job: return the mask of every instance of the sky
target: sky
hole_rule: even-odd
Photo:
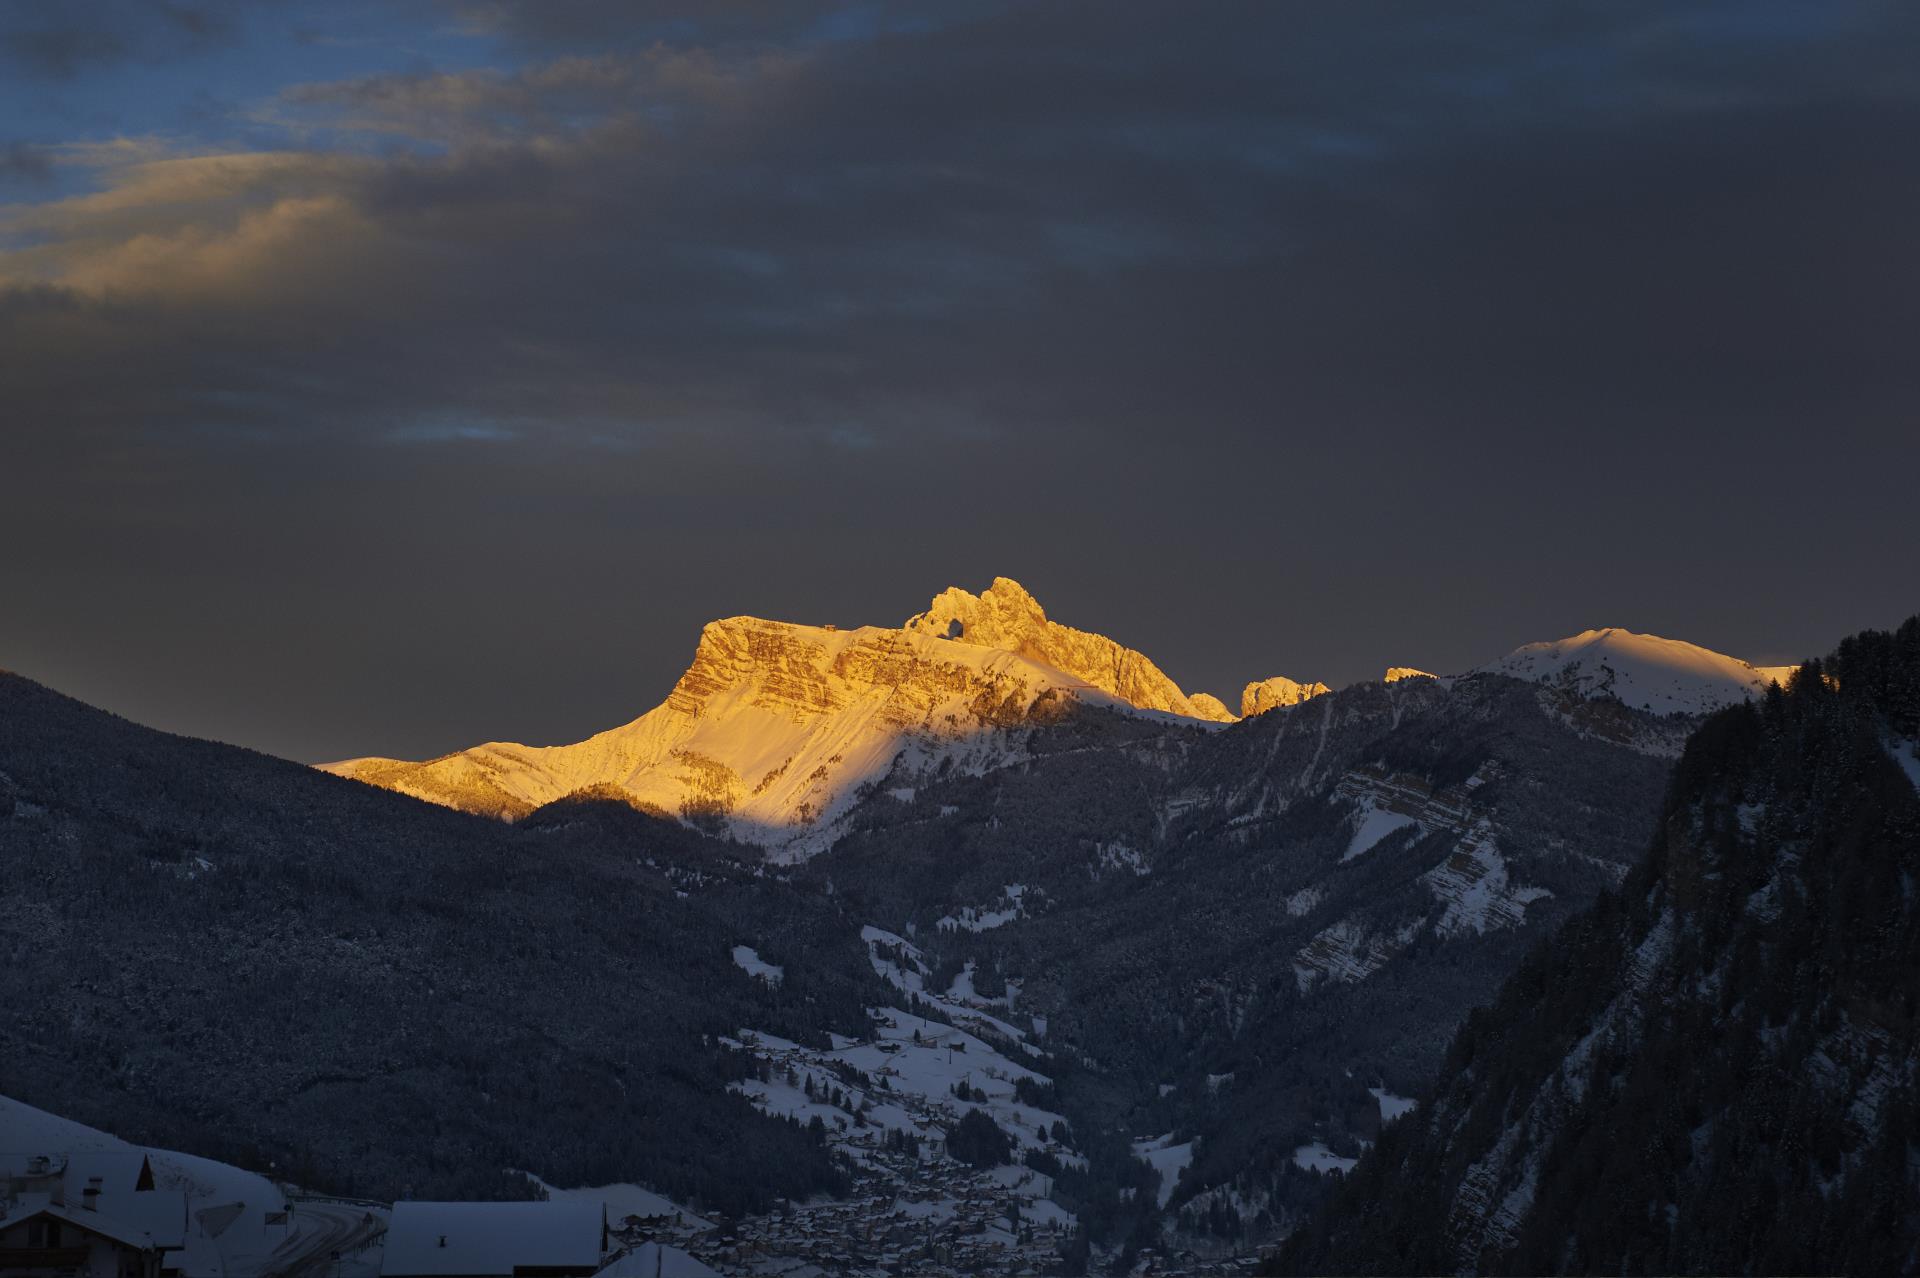
[[[1902,0],[1414,4],[740,0],[95,0],[83,6],[0,0],[0,666],[151,725],[312,761],[373,753],[424,758],[487,739],[565,742],[638,716],[671,688],[708,619],[740,613],[818,623],[896,625],[944,587],[1019,578],[1057,618],[1145,650],[1186,688],[1223,695],[1270,674],[1345,684],[1397,664],[1456,672],[1527,642],[1610,625],[1682,638],[1759,662],[1790,661],[1920,609],[1920,8]]]

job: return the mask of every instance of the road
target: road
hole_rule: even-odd
[[[296,1231],[262,1269],[260,1278],[331,1278],[336,1253],[346,1257],[385,1229],[385,1219],[359,1204],[321,1200],[290,1200]]]

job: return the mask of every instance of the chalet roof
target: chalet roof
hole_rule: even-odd
[[[103,1192],[99,1197],[96,1212],[86,1213],[113,1217],[145,1232],[156,1246],[166,1249],[179,1249],[185,1246],[188,1233],[188,1200],[185,1192],[164,1190],[137,1191],[121,1189]],[[74,1195],[69,1189],[67,1205],[72,1206]]]
[[[685,1251],[674,1247],[648,1242],[619,1257],[600,1271],[596,1278],[720,1278],[719,1273]]]
[[[146,1234],[151,1245],[178,1250],[185,1245],[188,1228],[187,1196],[179,1190],[140,1189],[154,1184],[148,1152],[141,1149],[86,1149],[38,1154],[0,1153],[0,1186],[11,1185],[23,1202],[42,1203],[83,1211],[81,1223],[108,1216],[121,1225]],[[87,1189],[98,1188],[91,1210],[87,1208]],[[10,1196],[0,1190],[0,1201]]]
[[[0,1233],[35,1218],[45,1217],[71,1224],[87,1232],[136,1250],[146,1251],[156,1249],[156,1244],[145,1230],[123,1219],[94,1210],[54,1204],[42,1194],[23,1197],[11,1212],[0,1218]]]
[[[523,1202],[398,1202],[392,1209],[381,1272],[384,1278],[453,1275],[512,1275],[517,1267],[578,1269],[589,1274],[599,1268],[603,1254],[605,1211],[603,1203],[564,1200]]]

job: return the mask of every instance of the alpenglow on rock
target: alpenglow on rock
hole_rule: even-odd
[[[1218,698],[1209,693],[1197,692],[1189,695],[1189,700],[1194,709],[1195,717],[1220,722],[1234,722],[1239,718]]]
[[[980,596],[954,586],[933,598],[927,611],[908,619],[904,628],[962,643],[1006,650],[1074,676],[1139,708],[1228,723],[1235,718],[1217,698],[1204,694],[1191,698],[1145,655],[1098,634],[1083,631],[1049,620],[1039,602],[1016,581],[998,576]]]
[[[1429,672],[1417,668],[1394,666],[1387,669],[1383,677],[1383,682],[1392,683],[1415,678],[1432,678],[1437,677]]]
[[[1276,676],[1247,684],[1242,693],[1241,704],[1241,717],[1251,717],[1273,709],[1294,705],[1331,691],[1328,685],[1318,682],[1304,684],[1282,676]]]
[[[1101,637],[1053,625],[1019,586],[1001,582],[1029,606],[1050,646],[1016,643],[1024,630],[980,627],[973,642],[953,642],[916,627],[843,630],[737,617],[707,624],[691,664],[663,703],[634,721],[574,744],[540,747],[494,741],[423,763],[367,757],[323,765],[324,770],[461,810],[514,820],[554,801],[584,792],[612,797],[798,858],[823,849],[838,835],[839,823],[867,791],[883,782],[908,788],[923,770],[945,768],[981,773],[1026,758],[1030,734],[1057,722],[1077,705],[1134,714],[1147,709],[1218,721],[1234,718],[1213,698],[1187,699],[1149,660]],[[1104,652],[1112,659],[1107,670],[1087,656]],[[1004,635],[1006,645],[986,643],[986,632]],[[1082,668],[1110,676],[1101,682],[1078,672]],[[1004,607],[1011,593],[1003,589],[994,602]]]

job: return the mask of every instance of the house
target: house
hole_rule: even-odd
[[[608,1247],[608,1227],[604,1203],[562,1200],[523,1202],[399,1202],[394,1205],[387,1232],[381,1278],[591,1278],[600,1268]]]
[[[20,1197],[0,1220],[0,1273],[16,1278],[160,1278],[162,1251],[146,1231],[89,1207],[71,1207],[37,1194]]]
[[[722,1278],[718,1272],[682,1249],[647,1241],[611,1262],[599,1272],[598,1278]]]
[[[16,1250],[52,1250],[70,1254],[77,1246],[92,1256],[102,1248],[130,1247],[139,1253],[153,1252],[158,1273],[177,1272],[188,1235],[188,1199],[182,1191],[156,1189],[152,1167],[144,1151],[90,1150],[36,1155],[0,1155],[0,1218],[12,1222],[0,1247],[0,1274],[39,1273],[44,1265],[7,1259]],[[145,1273],[145,1260],[128,1256],[125,1275]],[[76,1268],[82,1274],[95,1272],[93,1258]],[[30,1239],[70,1238],[76,1241],[40,1244]],[[120,1276],[123,1270],[110,1264],[100,1272]]]

